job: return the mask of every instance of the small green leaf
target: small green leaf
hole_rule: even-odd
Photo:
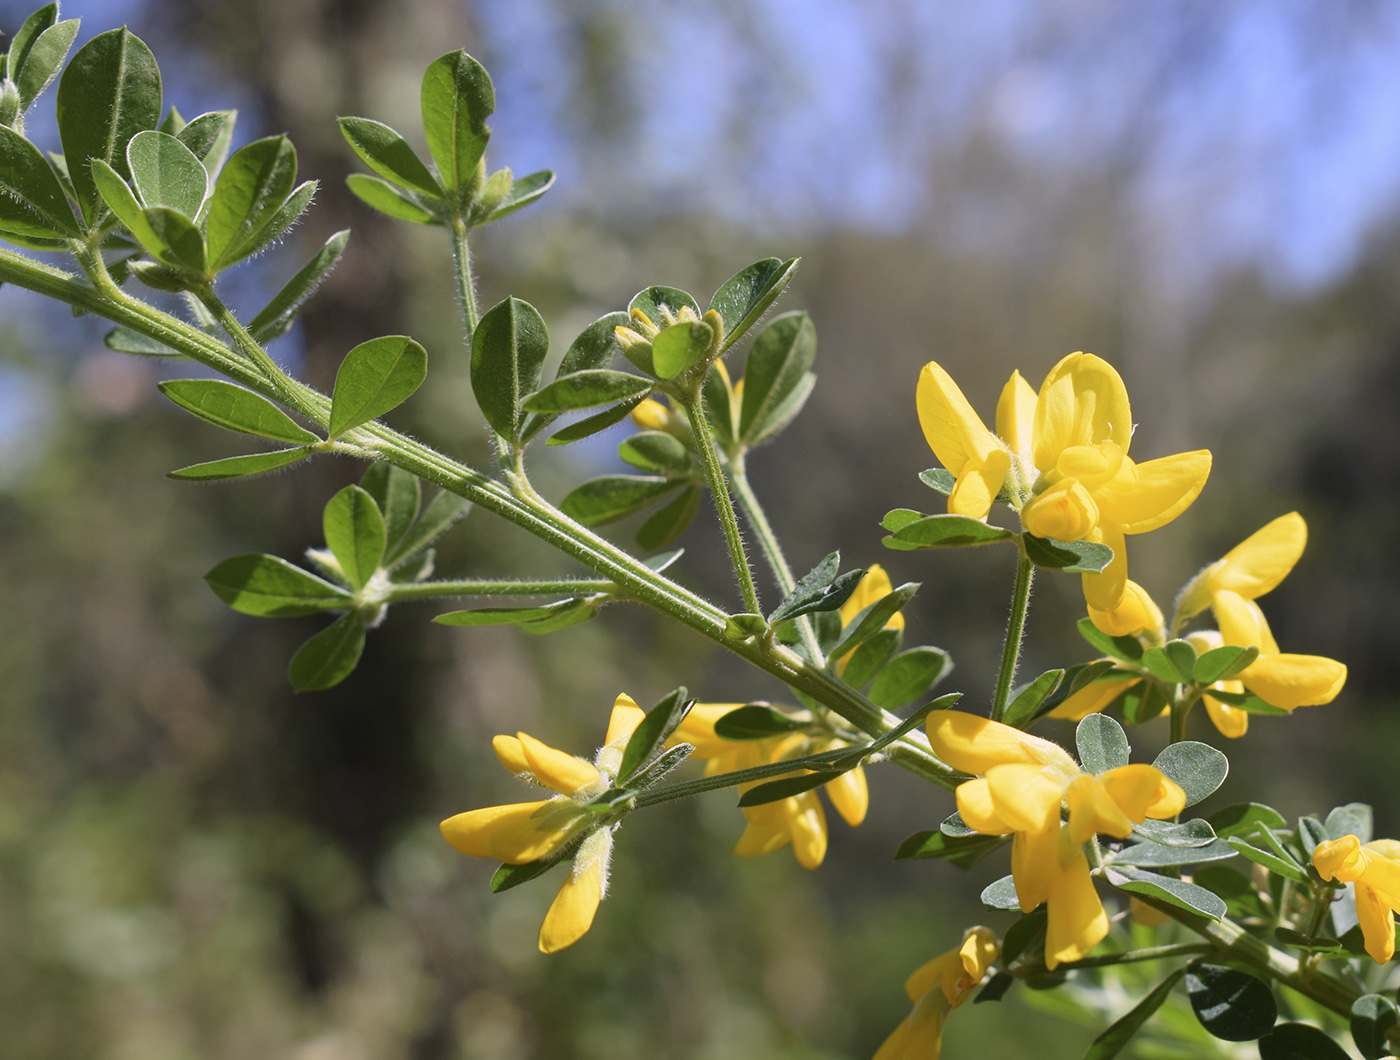
[[[1248,973],[1227,967],[1205,964],[1193,965],[1187,975],[1186,986],[1189,1000],[1199,1022],[1212,1036],[1228,1041],[1248,1041],[1258,1039],[1273,1027],[1278,1015],[1277,1005],[1268,983]]]
[[[895,655],[878,673],[867,697],[879,706],[889,709],[897,709],[926,694],[933,684],[951,669],[951,662],[947,652],[933,646],[919,646]]]
[[[1284,1022],[1276,1025],[1272,1031],[1259,1039],[1258,1047],[1261,1060],[1350,1060],[1348,1054],[1323,1031],[1310,1025],[1296,1022]]]
[[[595,602],[587,598],[573,598],[552,606],[550,614],[519,623],[520,630],[533,635],[539,635],[551,633],[577,625],[596,617],[599,609]]]
[[[73,19],[50,25],[34,40],[28,51],[20,55],[18,64],[11,61],[9,68],[10,77],[15,81],[18,91],[21,111],[25,111],[56,77],[78,32],[79,20]],[[11,59],[19,39],[17,34],[11,48]]]
[[[895,860],[931,859],[944,859],[962,868],[970,868],[1004,845],[1007,838],[1002,836],[985,836],[974,833],[966,837],[952,837],[936,830],[918,832],[905,839],[896,851]]]
[[[231,145],[237,112],[232,109],[207,112],[196,117],[174,134],[202,163],[210,175],[216,174],[224,164]]]
[[[127,183],[106,163],[100,159],[93,159],[90,165],[90,172],[101,199],[114,215],[152,256],[159,256],[167,252],[164,242],[151,226],[140,203]]]
[[[1350,1014],[1350,1031],[1358,1049],[1367,1060],[1377,1060],[1391,1054],[1388,1038],[1390,1032],[1400,1024],[1400,1010],[1391,999],[1380,994],[1373,993],[1362,996],[1353,1003]]]
[[[394,554],[412,527],[421,503],[421,484],[417,476],[401,468],[383,461],[371,463],[362,476],[360,485],[374,500],[384,520],[386,536],[386,556]]]
[[[427,355],[423,347],[407,336],[387,336],[361,343],[347,354],[338,371],[334,387],[328,434],[333,438],[379,417],[398,406],[416,391],[426,377]]]
[[[1235,851],[1249,860],[1261,865],[1278,875],[1299,883],[1308,883],[1307,874],[1293,858],[1256,846],[1237,836],[1232,836],[1226,840]]]
[[[1041,674],[1021,689],[1014,697],[1008,705],[1002,722],[1016,728],[1026,728],[1046,711],[1042,709],[1063,682],[1067,671],[1057,668]]]
[[[0,73],[5,73],[13,80],[17,80],[26,64],[30,52],[34,47],[39,37],[58,22],[58,3],[50,3],[43,6],[28,16],[13,35],[4,66],[0,69]]]
[[[629,786],[634,790],[643,790],[654,785],[692,754],[695,749],[693,745],[682,742],[671,747],[660,754],[649,764],[632,777]]]
[[[1316,952],[1326,952],[1341,953],[1342,945],[1339,940],[1332,938],[1316,938],[1286,927],[1279,927],[1274,929],[1274,938],[1279,942],[1288,947]]]
[[[1195,683],[1204,686],[1208,686],[1218,681],[1228,679],[1247,667],[1258,657],[1258,647],[1224,646],[1211,650],[1200,656],[1195,665],[1194,676]]]
[[[605,315],[592,323],[574,339],[561,362],[555,376],[556,381],[577,372],[607,368],[618,351],[615,331],[618,326],[625,326],[628,321],[627,315],[621,311]],[[530,414],[522,428],[522,440],[528,440],[557,418],[555,414],[536,414]],[[639,399],[635,399],[618,418],[622,418]],[[606,410],[605,415],[615,410]]]
[[[1128,676],[1119,671],[1115,671],[1113,662],[1109,660],[1099,660],[1086,664],[1077,664],[1065,670],[1063,677],[1054,689],[1035,709],[1032,720],[1045,716],[1061,705],[1066,699],[1097,681]],[[1116,699],[1105,706],[1112,705]],[[1122,691],[1127,692],[1126,686]]]
[[[211,481],[249,476],[278,469],[305,458],[315,451],[309,446],[239,456],[191,465],[168,473],[168,478]]]
[[[956,483],[956,478],[952,473],[943,468],[935,467],[926,470],[920,473],[919,477],[927,486],[944,495],[951,495]]]
[[[371,175],[355,173],[347,176],[346,183],[352,193],[368,206],[392,218],[417,224],[432,224],[441,222],[438,213],[411,193],[402,191],[383,179]]]
[[[693,485],[683,490],[678,496],[647,518],[636,534],[636,541],[641,548],[647,551],[653,551],[671,543],[685,531],[698,513],[700,501],[700,490]]]
[[[1027,555],[1035,565],[1070,573],[1100,573],[1113,560],[1113,552],[1109,546],[1089,541],[1063,542],[1026,533],[1021,536]]]
[[[1232,858],[1238,853],[1228,843],[1221,841],[1210,842],[1199,846],[1169,846],[1150,841],[1129,845],[1112,855],[1108,860],[1112,865],[1157,868],[1172,866],[1192,865]]]
[[[769,630],[768,624],[761,614],[753,613],[739,613],[729,615],[726,620],[724,635],[726,639],[734,641],[744,641],[757,636],[764,636]]]
[[[84,220],[93,221],[99,204],[88,161],[94,157],[106,162],[124,179],[130,176],[126,158],[126,145],[136,133],[157,127],[161,116],[161,78],[155,58],[148,47],[124,27],[102,33],[87,42],[74,56],[61,76],[57,96],[57,117],[64,155],[68,162],[69,174]]]
[[[318,182],[313,180],[298,185],[264,223],[226,255],[229,264],[253,255],[283,235],[294,225],[309,206],[318,187]]]
[[[497,205],[483,216],[478,218],[474,215],[472,223],[475,227],[495,222],[542,198],[555,182],[555,172],[547,170],[530,174],[513,181],[510,189]]]
[[[680,724],[696,701],[689,698],[686,688],[680,687],[670,693],[648,712],[633,732],[624,749],[617,776],[618,784],[625,784],[645,765]]]
[[[1251,917],[1263,918],[1269,916],[1252,881],[1240,871],[1226,865],[1210,864],[1194,868],[1191,873],[1193,882],[1205,887],[1226,901],[1228,914],[1235,919]]]
[[[775,780],[756,785],[741,795],[738,804],[741,808],[758,806],[780,801],[810,791],[835,779],[842,774],[824,770]]]
[[[1336,840],[1348,835],[1354,835],[1364,844],[1372,841],[1373,817],[1372,809],[1368,804],[1352,803],[1335,808],[1328,813],[1324,825],[1327,839]]]
[[[555,432],[546,443],[549,446],[561,445],[580,440],[598,433],[614,425],[627,417],[643,399],[638,398],[618,405],[571,424]]]
[[[378,568],[385,552],[386,534],[384,520],[373,497],[358,485],[344,487],[324,506],[323,527],[326,542],[352,587],[357,590],[362,588]]]
[[[492,81],[483,66],[462,49],[442,56],[429,65],[424,75],[421,88],[421,106],[423,126],[429,149],[449,195],[458,196],[474,187],[478,167],[490,136],[486,121],[496,108]]]
[[[602,369],[586,369],[560,378],[524,399],[522,406],[527,412],[552,413],[599,406],[646,396],[656,384],[651,380],[628,373]]]
[[[980,834],[966,824],[959,812],[955,811],[940,824],[940,830],[943,834],[953,837],[960,837]]]
[[[1047,922],[1047,912],[1044,906],[1017,919],[1005,932],[1001,955],[1003,966],[1008,967],[1012,964],[1034,944],[1043,938]]]
[[[264,554],[234,556],[218,564],[204,576],[211,590],[232,609],[241,613],[261,617],[289,617],[345,608],[351,603],[351,596],[343,589],[278,557]]]
[[[223,428],[298,445],[312,445],[321,441],[316,435],[298,425],[271,402],[250,390],[222,380],[182,379],[158,383],[158,387],[168,399],[198,417]]]
[[[982,545],[1012,539],[1012,532],[965,516],[947,514],[926,516],[915,521],[904,523],[890,536],[883,539],[885,547],[900,550],[911,550],[940,547],[958,547]]]
[[[1165,876],[1115,862],[1105,869],[1109,883],[1122,890],[1147,896],[1217,920],[1226,914],[1225,902],[1206,889],[1195,884],[1175,877]]]
[[[639,292],[631,299],[628,309],[629,316],[635,310],[640,310],[657,328],[665,328],[675,321],[683,308],[688,308],[694,313],[697,320],[702,316],[700,309],[694,298],[687,293],[675,288],[658,285],[654,285]]]
[[[297,169],[297,153],[287,136],[278,135],[253,141],[233,154],[219,173],[208,209],[206,228],[208,255],[211,267],[218,271],[243,257],[242,249],[253,242],[262,228],[270,222],[293,190]]]
[[[493,893],[501,893],[534,879],[567,860],[567,855],[557,855],[518,865],[502,864],[491,877],[490,886]]]
[[[1166,642],[1162,649],[1170,660],[1178,675],[1178,680],[1188,683],[1193,682],[1197,661],[1197,656],[1194,647],[1187,641],[1180,639],[1174,639]]]
[[[1124,720],[1129,724],[1136,726],[1155,719],[1168,709],[1169,703],[1167,696],[1160,682],[1153,680],[1144,680],[1127,690],[1119,701]]]
[[[689,474],[694,465],[690,452],[683,443],[672,435],[661,431],[646,431],[630,437],[619,444],[618,452],[623,461],[642,470],[663,474]]]
[[[1296,837],[1309,861],[1312,857],[1317,846],[1329,838],[1326,830],[1322,822],[1311,816],[1303,816],[1298,819]]]
[[[919,583],[905,583],[895,588],[889,593],[866,607],[847,623],[835,646],[829,654],[832,661],[876,634],[912,599],[919,587]]]
[[[478,404],[491,427],[502,437],[513,442],[519,441],[521,422],[520,403],[523,397],[539,387],[544,359],[548,350],[548,333],[541,315],[528,303],[510,296],[483,315],[473,335],[470,370],[471,382]]]
[[[128,328],[118,326],[105,334],[104,343],[108,348],[120,352],[146,356],[177,357],[183,356],[179,352],[141,333]]]
[[[713,342],[714,334],[711,328],[703,322],[684,322],[665,328],[655,338],[652,343],[653,363],[656,375],[662,379],[670,379],[699,363],[704,357]]]
[[[490,608],[461,610],[442,614],[434,617],[433,621],[440,624],[452,626],[485,626],[515,624],[550,618],[558,614],[561,609],[559,604],[530,608]],[[571,608],[575,603],[572,599],[561,603]]]
[[[1254,833],[1261,824],[1266,828],[1280,829],[1285,826],[1285,819],[1273,808],[1259,803],[1247,802],[1226,807],[1210,815],[1207,820],[1217,834],[1222,838],[1233,836],[1247,836]]]
[[[365,639],[365,627],[360,615],[353,611],[344,615],[328,627],[305,642],[290,660],[288,675],[294,690],[301,692],[325,690],[343,681],[354,669],[363,651]]]
[[[808,605],[821,601],[827,596],[839,570],[840,564],[840,552],[832,552],[796,583],[793,590],[769,615],[769,621],[775,624],[811,610],[833,610],[839,607],[853,591],[864,571],[854,571],[849,573],[856,575],[842,599],[829,607],[809,608]]]
[[[998,971],[993,974],[983,985],[973,1000],[973,1004],[1000,1001],[1015,983],[1016,979],[1007,973]]]
[[[438,493],[423,511],[417,522],[397,547],[391,547],[384,561],[386,566],[395,567],[432,544],[446,533],[470,511],[471,503],[464,498],[445,490]]]
[[[395,130],[380,122],[360,117],[341,117],[338,121],[341,132],[354,151],[375,173],[399,185],[433,197],[440,197],[443,193],[438,183],[404,138]]]
[[[129,143],[126,152],[133,185],[145,207],[164,206],[179,212],[188,220],[196,219],[208,193],[208,175],[203,164],[186,145],[176,137],[159,131],[147,130],[136,134]]]
[[[1130,748],[1123,728],[1114,720],[1100,713],[1093,713],[1088,715],[1079,722],[1076,731],[1076,744],[1081,764],[1086,772],[1095,775],[1127,765],[1130,760]]]
[[[981,893],[980,898],[983,904],[989,908],[1001,910],[1020,910],[1020,904],[1016,892],[1012,876],[1008,875],[997,880],[985,888]]]
[[[560,504],[560,509],[567,515],[588,527],[603,525],[626,516],[685,484],[683,480],[654,476],[609,475],[597,477],[583,483],[567,495]]]
[[[807,313],[798,311],[780,315],[769,323],[760,333],[748,355],[744,373],[744,391],[739,412],[739,437],[750,445],[774,432],[770,430],[782,412],[785,402],[797,393],[814,360],[817,346],[816,330]],[[784,285],[797,264],[795,258],[788,273],[778,275]]]
[[[902,631],[896,628],[882,628],[863,642],[847,658],[841,672],[841,679],[853,688],[863,687],[877,675],[901,647],[903,636]]]
[[[1165,1002],[1178,983],[1186,973],[1185,967],[1171,973],[1130,1010],[1094,1039],[1083,1060],[1107,1060],[1118,1055],[1127,1043]]]
[[[1112,637],[1097,629],[1089,618],[1083,618],[1078,621],[1077,627],[1081,635],[1089,644],[1105,654],[1133,663],[1141,662],[1144,652],[1143,644],[1136,638],[1130,636]]]
[[[800,581],[790,596],[784,599],[770,617],[770,622],[777,622],[819,612],[829,612],[839,610],[854,592],[866,572],[861,569],[854,569],[838,576],[827,586],[817,592],[798,596],[802,589]]]
[[[766,704],[754,703],[742,706],[721,716],[715,724],[714,732],[723,739],[737,741],[759,739],[806,728],[810,723],[810,716],[793,716],[779,712]]]
[[[1225,755],[1211,746],[1195,741],[1181,741],[1167,746],[1154,761],[1153,765],[1178,784],[1186,794],[1188,807],[1198,803],[1214,792],[1228,775],[1228,761]]]
[[[205,273],[206,261],[203,237],[192,221],[179,212],[163,206],[145,208],[143,215],[147,226],[159,242],[160,247],[157,256],[168,265],[199,275]]]
[[[727,280],[714,295],[709,308],[719,314],[724,326],[724,335],[720,352],[730,348],[759,320],[791,281],[799,262],[796,258],[785,261],[775,258],[766,258],[747,267]]]
[[[8,128],[0,127],[0,229],[22,235],[41,237],[75,236],[78,230],[70,207],[58,178],[41,152],[23,137]]]
[[[350,230],[344,229],[332,235],[310,260],[286,284],[249,323],[248,330],[258,343],[266,343],[283,335],[290,329],[302,307],[338,262],[348,242]]]
[[[1179,823],[1148,819],[1134,826],[1135,834],[1145,837],[1154,843],[1175,848],[1197,848],[1206,846],[1216,841],[1218,837],[1209,822],[1203,819],[1194,819]]]

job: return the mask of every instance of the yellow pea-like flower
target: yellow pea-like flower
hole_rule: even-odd
[[[1357,836],[1349,835],[1319,844],[1313,855],[1313,865],[1324,880],[1354,884],[1356,908],[1367,952],[1378,963],[1390,962],[1395,952],[1395,913],[1400,911],[1400,841],[1384,839],[1362,844]]]
[[[982,981],[999,956],[1000,944],[992,930],[980,926],[967,929],[961,945],[932,959],[912,973],[906,981],[905,990],[913,1006],[911,1012],[896,1028],[877,1051],[873,1060],[938,1060],[941,1050],[941,1034],[950,1012],[963,1004]]]

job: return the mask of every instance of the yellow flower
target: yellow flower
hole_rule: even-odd
[[[1172,818],[1186,805],[1183,789],[1151,765],[1130,764],[1090,776],[1060,746],[1009,726],[962,712],[947,710],[932,713],[925,725],[934,752],[955,769],[979,776],[957,787],[958,810],[967,826],[986,835],[1013,834],[1012,873],[1021,910],[1028,913],[1044,901],[1047,905],[1046,967],[1081,958],[1108,933],[1107,918],[1093,887],[1082,846],[1095,833],[1126,839],[1143,820]],[[1061,825],[1062,808],[1068,811],[1068,823]]]
[[[549,746],[523,732],[494,738],[493,748],[502,765],[515,774],[560,793],[546,800],[492,807],[457,814],[441,823],[442,834],[453,847],[468,856],[494,858],[507,864],[520,865],[550,857],[584,835],[574,855],[570,873],[548,911],[539,938],[539,949],[548,954],[573,944],[587,932],[605,892],[614,825],[588,830],[596,817],[584,808],[586,803],[612,786],[627,742],[645,714],[626,694],[616,697],[603,747],[598,750],[592,763]]]
[[[1142,533],[1161,527],[1185,510],[1201,491],[1210,471],[1211,454],[1203,449],[1136,464],[1128,455],[1133,427],[1128,397],[1120,376],[1107,362],[1090,354],[1074,353],[1063,359],[1047,376],[1036,400],[1032,430],[1032,458],[1039,475],[1031,497],[1021,509],[1022,525],[1031,534],[1067,541],[1089,540],[1109,545],[1115,556],[1102,573],[1083,575],[1083,587],[1093,621],[1108,633],[1141,617],[1141,601],[1127,617],[1113,617],[1122,604],[1128,586],[1125,535]]]
[[[1191,635],[1199,639],[1198,647],[1226,645],[1259,647],[1259,658],[1231,681],[1216,685],[1223,691],[1247,690],[1275,707],[1288,710],[1331,702],[1343,688],[1348,670],[1343,663],[1321,656],[1281,653],[1256,599],[1274,589],[1293,568],[1305,548],[1307,533],[1305,521],[1295,512],[1277,518],[1197,574],[1180,595],[1177,624],[1210,607],[1220,629]],[[1241,735],[1247,729],[1247,714],[1207,695],[1206,704],[1212,718],[1226,735]]]
[[[1356,835],[1349,835],[1319,844],[1313,855],[1313,864],[1324,880],[1354,883],[1356,910],[1368,954],[1380,964],[1391,960],[1395,952],[1395,925],[1393,914],[1400,911],[1400,842],[1393,840],[1376,840],[1363,845]]]
[[[874,1060],[938,1060],[941,1050],[941,1034],[949,1013],[967,1000],[976,986],[980,984],[999,955],[1000,946],[996,937],[988,928],[978,926],[968,929],[960,946],[932,959],[912,973],[904,987],[914,1008],[885,1041],[875,1055]]]

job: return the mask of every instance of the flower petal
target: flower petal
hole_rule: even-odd
[[[604,892],[608,855],[611,849],[611,832],[603,828],[585,841],[575,858],[570,874],[552,903],[544,919],[538,938],[538,949],[547,955],[564,949],[580,939],[590,928]]]
[[[1108,934],[1108,919],[1090,876],[1088,864],[1082,849],[1076,846],[1068,857],[1068,864],[1062,867],[1057,862],[1055,871],[1051,875],[1047,906],[1045,962],[1047,969],[1053,970],[1060,962],[1081,960]]]
[[[815,869],[823,862],[827,847],[827,825],[821,803],[814,792],[807,792],[783,801],[787,822],[787,827],[792,839],[795,854],[800,864],[809,869]]]
[[[1103,711],[1142,678],[1135,676],[1127,676],[1094,681],[1069,696],[1057,707],[1048,713],[1047,717],[1078,722],[1089,714]]]
[[[1050,891],[1050,876],[1059,870],[1058,852],[1060,828],[1057,824],[1051,828],[1038,833],[1019,832],[1014,836],[1011,859],[1012,875],[1021,913],[1029,913],[1047,899]]]
[[[836,779],[824,785],[824,790],[839,813],[849,826],[855,827],[862,823],[868,810],[868,786],[862,767],[857,767],[842,774]]]
[[[948,512],[981,520],[986,518],[1001,489],[1011,465],[1011,457],[1003,451],[994,451],[983,461],[969,460],[957,478],[948,501]]]
[[[624,747],[636,728],[645,717],[645,713],[631,697],[624,693],[617,696],[610,717],[604,743],[608,746]]]
[[[1032,453],[1034,420],[1037,396],[1035,391],[1018,371],[1013,371],[999,398],[996,413],[996,433],[1027,468],[1033,465]]]
[[[970,461],[984,467],[989,453],[1002,448],[1002,444],[985,426],[952,378],[935,362],[928,362],[921,371],[916,389],[916,401],[919,417],[927,442],[942,465],[955,476],[961,476],[965,465]]]
[[[1345,683],[1347,672],[1346,665],[1326,657],[1294,654],[1264,655],[1240,673],[1239,678],[1247,689],[1271,705],[1290,711],[1301,706],[1319,705],[1331,702],[1340,692]]]
[[[440,828],[446,841],[463,854],[475,857],[493,857],[487,845],[491,837],[498,832],[528,824],[533,816],[547,801],[538,801],[489,807],[457,814],[441,822]]]
[[[867,570],[858,583],[856,589],[842,606],[839,612],[843,626],[847,625],[864,609],[890,593],[892,589],[890,578],[880,564],[872,564]],[[902,613],[896,613],[886,624],[885,628],[904,629],[904,620]]]
[[[530,770],[541,783],[566,795],[571,795],[597,780],[600,774],[596,767],[575,756],[551,747],[521,731],[517,736]]]
[[[1391,960],[1395,952],[1395,924],[1391,908],[1377,891],[1363,882],[1355,884],[1355,901],[1357,917],[1361,927],[1367,953],[1379,964],[1385,964]]]
[[[1128,583],[1125,539],[1122,528],[1115,523],[1101,521],[1097,529],[1089,539],[1110,546],[1115,556],[1101,573],[1082,575],[1082,586],[1086,601],[1092,611],[1112,612],[1121,605]]]
[[[1287,576],[1301,556],[1307,541],[1307,524],[1296,511],[1275,519],[1228,552],[1220,563],[1212,566],[1209,584],[1212,590],[1230,590],[1250,601],[1271,591]]]
[[[780,823],[763,822],[757,823],[750,819],[734,850],[735,855],[741,857],[754,857],[766,855],[790,843],[792,839],[790,832]]]
[[[1099,523],[1100,513],[1089,490],[1075,478],[1068,477],[1059,480],[1027,501],[1021,510],[1021,520],[1025,529],[1033,535],[1063,541],[1076,541],[1086,538]]]
[[[905,991],[911,1001],[916,1001],[926,993],[945,982],[950,975],[955,979],[963,973],[963,964],[959,950],[949,950],[923,964],[908,977],[905,983]]]
[[[1079,772],[1078,766],[1065,750],[1052,742],[1036,737],[1007,725],[961,711],[941,710],[930,713],[925,727],[935,754],[954,768],[971,775],[985,775],[992,766],[1010,763],[1053,765],[1065,770],[1068,777]]]
[[[1357,835],[1346,835],[1334,840],[1327,840],[1318,844],[1313,853],[1313,864],[1319,875],[1326,881],[1338,880],[1342,882],[1353,882],[1359,879],[1369,860],[1361,851],[1361,843]]]
[[[1121,524],[1125,533],[1134,534],[1147,532],[1165,525],[1186,509],[1199,494],[1209,475],[1212,459],[1209,450],[1197,450],[1136,464],[1136,483],[1131,489],[1120,489],[1116,481],[1105,484],[1093,492],[1104,518]]]
[[[873,1060],[939,1060],[941,1052],[941,1034],[951,1008],[940,990],[933,990],[922,995],[910,1013],[894,1030],[877,1051]]]
[[[992,800],[989,783],[985,778],[978,778],[959,785],[955,792],[958,812],[967,826],[982,834],[991,835],[1004,835],[1014,830],[997,813]]]
[[[1111,439],[1126,453],[1133,433],[1128,396],[1120,376],[1108,363],[1093,355],[1076,352],[1062,359],[1047,376],[1039,392],[1033,422],[1033,454],[1035,466],[1043,472],[1053,470],[1062,451],[1072,446],[1091,445]]]
[[[493,750],[501,764],[510,772],[516,774],[530,774],[530,768],[519,740],[515,737],[504,735],[496,735],[492,742]]]
[[[1219,732],[1227,738],[1238,738],[1244,736],[1248,729],[1249,713],[1214,698],[1207,693],[1203,698],[1208,715]],[[1234,685],[1239,682],[1229,682]]]
[[[1238,646],[1258,646],[1263,656],[1278,654],[1278,646],[1272,635],[1262,611],[1256,603],[1246,599],[1231,590],[1221,590],[1211,595],[1211,609],[1216,619],[1224,644]]]
[[[1092,835],[1103,833],[1123,840],[1132,834],[1133,823],[1107,789],[1092,776],[1084,775],[1074,779],[1065,791],[1069,810],[1068,831],[1071,841],[1078,846],[1087,842]]]
[[[1132,823],[1142,823],[1146,818],[1161,819],[1175,816],[1185,808],[1186,798],[1183,789],[1154,766],[1143,764],[1130,764],[1101,773],[1097,779]]]
[[[963,975],[959,977],[958,990],[954,993],[949,991],[948,982],[944,979],[945,995],[956,1009],[969,995],[971,988],[981,981],[1000,955],[1000,944],[995,934],[988,928],[976,926],[966,930],[963,942],[958,951],[962,966]]]
[[[987,778],[994,807],[998,815],[1017,831],[1041,832],[1059,820],[1060,805],[1066,789],[1065,779],[1051,778],[1043,766],[1022,764],[1003,764],[988,769]]]
[[[1091,620],[1099,630],[1112,636],[1129,636],[1145,631],[1157,631],[1163,628],[1164,620],[1161,611],[1143,588],[1130,578],[1125,583],[1124,593],[1118,607],[1103,612],[1089,605],[1088,609]]]

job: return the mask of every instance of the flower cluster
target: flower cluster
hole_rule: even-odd
[[[1047,907],[1045,963],[1052,970],[1061,962],[1081,959],[1108,934],[1108,919],[1092,883],[1083,845],[1098,833],[1125,840],[1144,819],[1171,819],[1185,807],[1186,798],[1182,788],[1152,765],[1130,764],[1095,775],[1087,774],[1062,747],[1006,725],[963,712],[949,710],[932,712],[925,726],[934,752],[954,768],[977,776],[956,789],[957,810],[968,827],[984,835],[1013,835],[1012,873],[1020,908],[1028,913],[1044,902]],[[1067,810],[1068,820],[1062,824],[1062,810]]]
[[[961,945],[930,960],[910,975],[904,986],[914,1008],[884,1042],[875,1055],[874,1060],[938,1060],[941,1052],[941,1035],[949,1013],[967,1000],[975,987],[980,984],[999,955],[1000,945],[994,933],[985,927],[967,928]]]
[[[1335,840],[1320,843],[1314,851],[1313,865],[1324,880],[1354,884],[1356,911],[1368,954],[1378,963],[1387,963],[1395,955],[1395,928],[1394,913],[1400,912],[1400,841],[1384,839],[1362,844],[1357,835],[1347,835]]]

